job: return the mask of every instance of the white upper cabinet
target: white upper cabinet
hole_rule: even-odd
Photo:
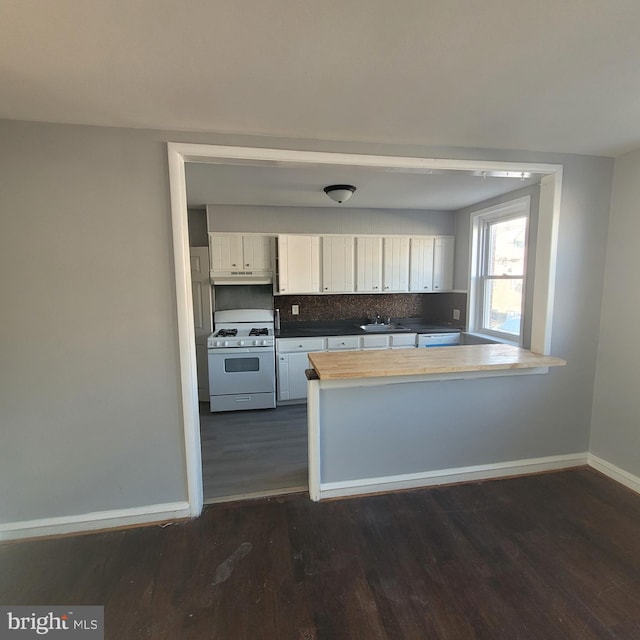
[[[448,236],[435,237],[434,247],[433,276],[433,288],[434,292],[451,291],[453,288],[454,254],[454,245],[455,241],[454,237]]]
[[[423,236],[411,238],[410,267],[410,292],[435,292],[450,291],[453,286],[454,246],[454,237],[446,236]]]
[[[277,294],[322,293],[371,293],[416,292],[427,293],[449,291],[453,288],[454,236],[361,236],[333,235],[321,236],[290,234],[278,235],[278,277]],[[235,259],[238,249],[231,244],[224,255],[227,260]],[[243,243],[242,252],[244,260],[248,254],[247,245]]]
[[[271,253],[272,239],[270,236],[250,235],[242,236],[243,250],[244,268],[255,270],[272,270],[272,251]]]
[[[356,291],[361,292],[382,292],[382,238],[373,236],[359,236],[355,238],[356,248]]]
[[[210,249],[211,271],[217,272],[224,271],[250,270],[259,271],[272,271],[271,236],[232,234],[222,234],[210,233],[209,237]]]
[[[320,293],[320,236],[298,235],[279,235],[278,240],[278,293],[286,294],[295,293]]]
[[[408,291],[409,287],[409,249],[410,245],[408,237],[385,237],[383,240],[383,292],[404,291]]]
[[[354,266],[354,238],[349,236],[326,236],[321,238],[322,254],[322,291],[327,292],[343,293],[353,292],[355,279]]]
[[[434,248],[435,238],[432,236],[410,238],[410,291],[415,292],[433,292],[433,287]]]
[[[228,271],[241,269],[243,264],[243,248],[241,235],[231,235],[209,234],[211,271]]]

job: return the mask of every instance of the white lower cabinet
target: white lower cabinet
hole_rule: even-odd
[[[310,366],[307,352],[299,353],[279,354],[277,359],[278,371],[278,387],[277,401],[284,401],[306,399],[307,395],[307,381],[305,372]]]
[[[326,337],[319,338],[280,338],[276,340],[277,388],[277,401],[304,401],[307,397],[307,382],[305,370],[309,368],[308,352],[322,351],[326,350]]]
[[[336,336],[310,338],[277,338],[276,343],[277,387],[277,402],[305,402],[307,397],[307,382],[305,370],[310,368],[308,354],[312,352],[325,351],[362,350],[416,348],[416,333],[403,333],[401,334],[387,334]]]

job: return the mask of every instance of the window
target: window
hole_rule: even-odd
[[[471,295],[471,327],[472,331],[522,345],[524,340],[526,298],[527,252],[530,200],[529,196],[474,213],[471,217],[473,228]]]

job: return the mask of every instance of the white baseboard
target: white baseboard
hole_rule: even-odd
[[[86,513],[82,514],[0,524],[0,541],[14,540],[28,538],[86,532],[117,527],[154,523],[191,517],[189,503],[185,501],[106,511]]]
[[[563,469],[587,465],[588,453],[579,453],[511,461],[506,462],[438,470],[418,473],[327,483],[320,483],[320,499],[350,496],[390,491],[497,478],[508,476],[524,475],[546,471]]]
[[[590,453],[588,455],[588,464],[598,471],[638,493],[640,493],[640,477],[634,475]]]

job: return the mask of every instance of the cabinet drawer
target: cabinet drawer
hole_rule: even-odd
[[[410,334],[392,334],[390,337],[390,344],[391,348],[401,348],[416,347],[416,336],[415,332]]]
[[[362,342],[362,349],[383,349],[388,347],[389,341],[389,336],[385,335],[366,335],[361,338]]]
[[[360,347],[360,340],[359,336],[336,336],[336,337],[327,337],[327,346],[328,350],[358,350]]]
[[[298,352],[321,351],[325,350],[325,338],[282,338],[276,340],[276,348],[278,353],[291,353]]]

